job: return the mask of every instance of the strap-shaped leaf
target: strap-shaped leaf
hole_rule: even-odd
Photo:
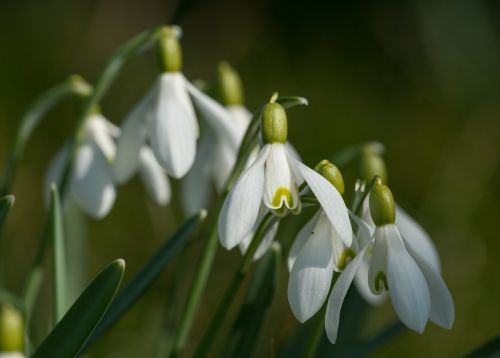
[[[54,277],[53,288],[53,323],[55,324],[60,321],[67,309],[68,295],[66,272],[65,245],[63,231],[63,221],[60,200],[58,190],[56,184],[52,184],[51,189],[50,225],[50,234],[53,247],[53,273]]]
[[[91,283],[80,296],[61,320],[42,343],[33,356],[33,357],[62,358],[73,357],[77,355],[81,348],[87,340],[106,311],[114,297],[121,281],[125,268],[125,262],[121,258],[113,262],[104,269]]]
[[[86,350],[109,329],[143,296],[146,291],[164,270],[166,266],[170,263],[183,248],[186,244],[200,223],[206,216],[206,212],[202,211],[190,218],[154,255],[136,275],[113,303],[83,348],[82,352]]]

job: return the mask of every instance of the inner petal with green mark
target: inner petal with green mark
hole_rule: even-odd
[[[273,206],[278,208],[282,206],[283,202],[285,202],[286,206],[289,208],[293,208],[294,204],[291,192],[289,188],[283,187],[279,187],[275,192],[272,200],[272,204]]]
[[[381,292],[384,290],[389,290],[386,274],[384,272],[380,271],[381,272],[378,272],[375,278],[375,288],[377,292]]]
[[[348,262],[349,259],[349,261],[353,259],[354,259],[355,255],[354,251],[350,249],[345,249],[342,253],[338,261],[337,266],[339,270],[344,270]]]

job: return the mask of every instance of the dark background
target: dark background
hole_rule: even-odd
[[[162,23],[170,23],[176,10],[178,24],[183,27],[184,72],[189,79],[212,79],[218,61],[227,60],[241,72],[247,95],[247,107],[254,109],[274,92],[306,96],[311,106],[289,112],[289,138],[310,166],[348,144],[377,139],[386,145],[389,182],[399,203],[425,226],[437,244],[443,263],[443,273],[456,303],[456,323],[450,332],[430,324],[423,335],[409,332],[377,353],[381,356],[459,356],[500,332],[499,244],[498,229],[500,206],[500,100],[500,6],[495,1],[270,1],[190,1],[180,4],[172,1],[2,1],[0,5],[0,163],[5,161],[22,113],[26,107],[39,93],[76,72],[92,83],[115,48],[135,34]],[[135,179],[118,190],[118,199],[112,212],[104,221],[76,220],[69,224],[68,235],[76,247],[71,264],[86,282],[113,258],[122,257],[127,261],[127,280],[182,220],[177,192],[170,208],[157,208],[145,195],[139,180]],[[30,142],[13,190],[17,200],[2,238],[0,265],[4,272],[4,285],[19,293],[36,249],[45,214],[42,193],[43,175],[50,159],[74,129],[77,103],[69,101],[52,111]],[[198,243],[167,273],[113,331],[95,347],[94,356],[126,357],[148,356],[155,352],[166,317],[177,315],[202,245]],[[128,64],[102,103],[103,113],[117,124],[152,84],[158,70],[155,53],[151,51]],[[192,339],[198,339],[238,261],[239,253],[220,250],[201,310]],[[298,326],[287,305],[286,290],[287,275],[284,271],[282,283],[262,345],[262,354],[266,355]],[[367,335],[395,318],[389,303],[368,313]],[[38,303],[37,335],[43,336],[50,307],[50,283]],[[353,166],[346,171],[347,187],[352,188]]]

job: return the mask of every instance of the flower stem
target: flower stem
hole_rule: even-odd
[[[40,123],[48,111],[65,99],[74,96],[83,97],[89,95],[91,91],[91,87],[84,79],[77,75],[73,75],[61,83],[49,89],[32,102],[22,117],[15,139],[10,157],[8,158],[1,183],[0,196],[6,195],[10,193],[17,169],[18,164],[24,152],[26,146],[34,130]]]
[[[321,310],[315,319],[314,326],[312,327],[312,331],[307,344],[303,357],[306,358],[314,358],[315,356],[324,333],[325,316],[326,312],[327,304],[325,302]]]
[[[206,332],[193,357],[205,357],[208,353],[222,324],[239,288],[250,269],[253,259],[255,253],[269,228],[279,219],[270,212],[268,212],[260,224],[252,239],[250,246],[246,252],[238,270],[235,274],[231,282],[219,304],[216,311]]]

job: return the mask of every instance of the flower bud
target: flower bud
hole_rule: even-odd
[[[278,103],[272,101],[263,106],[261,117],[261,126],[262,138],[265,144],[279,143],[284,144],[287,139],[287,116],[284,108]]]
[[[395,208],[394,199],[391,191],[386,185],[382,184],[382,180],[378,177],[371,190],[369,200],[370,211],[372,219],[376,226],[382,226],[395,223]]]
[[[159,41],[159,46],[161,61],[163,68],[164,72],[178,72],[182,70],[182,50],[179,41],[179,29],[175,27],[171,26],[167,26],[162,29]]]
[[[4,353],[7,352],[23,352],[23,340],[24,334],[23,319],[21,314],[15,306],[9,303],[2,303],[0,306],[0,352]]]
[[[218,67],[217,80],[217,95],[219,99],[224,106],[238,105],[242,105],[244,100],[243,88],[241,79],[237,72],[226,62],[221,62]]]
[[[325,159],[320,162],[315,168],[316,171],[330,182],[337,190],[341,195],[344,193],[345,189],[343,177],[339,169],[332,163]]]
[[[367,181],[368,182],[372,180],[374,176],[379,176],[384,183],[388,182],[387,181],[387,172],[385,163],[381,155],[375,151],[369,146],[368,146],[363,149],[360,160],[359,164],[358,173],[358,177]]]

